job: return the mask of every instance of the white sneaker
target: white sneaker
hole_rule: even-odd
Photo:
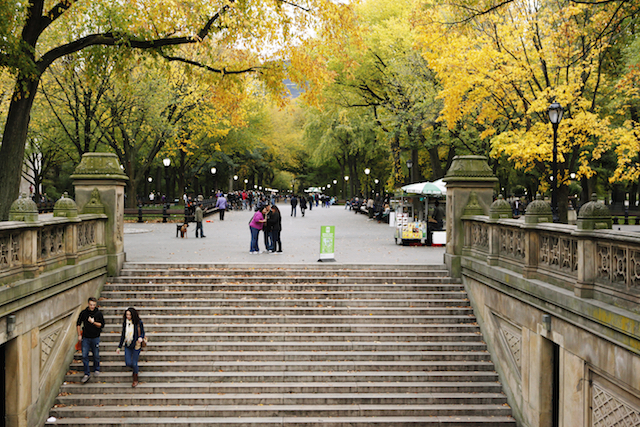
[[[90,377],[89,375],[84,375],[81,381],[83,384],[89,381]]]

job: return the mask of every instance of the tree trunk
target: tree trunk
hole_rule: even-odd
[[[399,131],[395,131],[393,135],[390,142],[391,148],[391,152],[393,161],[392,170],[392,178],[393,176],[392,189],[400,185],[403,180],[403,174],[400,156],[400,138]]]
[[[438,147],[432,147],[428,149],[429,155],[433,173],[433,180],[437,180],[444,177],[444,172],[440,160],[438,151]]]
[[[40,80],[39,76],[34,80],[19,74],[10,104],[0,150],[0,221],[8,221],[10,206],[18,197],[20,182],[22,174],[23,161],[31,110]]]

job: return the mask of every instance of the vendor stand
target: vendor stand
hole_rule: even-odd
[[[430,216],[429,207],[429,199],[439,199],[446,195],[446,189],[442,186],[429,182],[413,184],[402,187],[403,192],[397,195],[393,203],[395,210],[394,236],[396,244],[408,245],[413,244],[431,244],[430,231],[428,225],[428,221]]]

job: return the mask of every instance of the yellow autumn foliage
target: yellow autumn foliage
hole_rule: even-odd
[[[620,6],[618,2],[604,3],[597,6],[571,2],[517,0],[509,2],[489,13],[481,13],[496,4],[483,0],[466,1],[463,7],[454,2],[422,0],[414,18],[418,48],[436,73],[442,87],[439,95],[444,105],[440,118],[451,130],[463,121],[472,122],[479,128],[481,138],[491,140],[491,156],[506,156],[517,169],[528,171],[550,164],[552,153],[552,130],[547,114],[547,107],[555,100],[566,109],[558,131],[558,154],[560,182],[572,171],[587,177],[594,175],[593,162],[614,148],[619,158],[618,167],[611,179],[617,181],[636,179],[639,173],[629,166],[638,149],[637,124],[630,123],[620,127],[611,114],[600,107],[603,89],[611,90],[614,82],[602,69],[607,53],[615,39],[614,26],[619,18]],[[637,9],[638,5],[627,4],[624,12]]]

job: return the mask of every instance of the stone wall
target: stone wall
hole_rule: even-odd
[[[594,201],[581,211],[576,225],[550,224],[551,208],[539,198],[530,205],[523,220],[510,219],[510,209],[500,197],[489,207],[471,195],[479,185],[469,185],[465,193],[464,183],[458,179],[453,190],[467,195],[466,200],[457,199],[462,214],[446,220],[452,226],[452,238],[461,243],[446,252],[450,258],[459,257],[460,267],[451,269],[451,273],[462,278],[515,416],[521,426],[553,426],[554,407],[558,408],[556,425],[568,427],[587,427],[640,426],[640,281],[640,237],[610,230],[611,219],[603,205]],[[464,170],[464,159],[459,159],[458,170]]]
[[[11,221],[0,223],[0,344],[5,344],[5,364],[6,426],[35,426],[42,425],[53,402],[68,365],[72,358],[76,339],[75,323],[80,310],[85,306],[88,296],[97,296],[106,280],[107,270],[107,257],[104,234],[104,228],[107,219],[105,214],[87,214],[73,218],[53,217],[28,223]]]
[[[88,297],[98,297],[108,275],[118,275],[124,259],[123,230],[124,186],[126,178],[115,155],[107,153],[86,153],[73,176],[77,202],[68,197],[62,197],[55,205],[53,215],[39,216],[34,202],[24,196],[16,200],[10,210],[10,221],[0,223],[0,344],[4,344],[5,360],[5,425],[12,427],[34,427],[43,425],[53,404],[74,353],[74,345],[77,341],[76,320],[81,310],[87,306]]]

